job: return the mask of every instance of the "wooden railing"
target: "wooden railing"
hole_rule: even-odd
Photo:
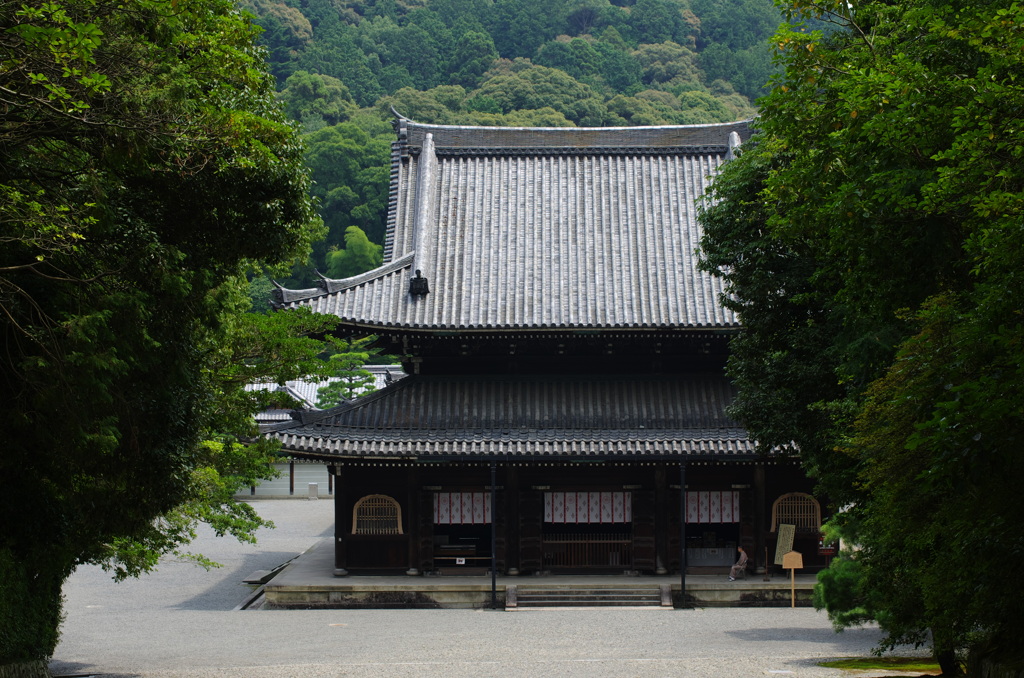
[[[632,563],[632,543],[629,534],[594,535],[580,534],[561,534],[544,537],[544,567],[567,568],[596,568],[621,567],[629,569]]]

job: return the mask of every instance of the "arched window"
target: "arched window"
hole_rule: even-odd
[[[353,511],[353,527],[352,534],[369,535],[403,535],[402,525],[401,510],[399,503],[389,496],[376,494],[363,497],[355,505]]]
[[[820,532],[821,518],[819,502],[810,495],[805,493],[789,493],[779,497],[774,503],[772,509],[772,532],[777,531],[779,524],[787,524],[796,525],[796,532]]]

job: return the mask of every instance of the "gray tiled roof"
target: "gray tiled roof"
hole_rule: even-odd
[[[525,328],[735,327],[738,320],[717,301],[722,290],[718,279],[697,269],[695,252],[700,236],[694,205],[735,144],[749,136],[748,123],[636,128],[484,128],[423,125],[402,119],[395,147],[385,265],[377,270],[344,280],[324,280],[313,290],[278,290],[278,300],[287,306],[308,305],[315,311],[339,316],[344,322],[373,328],[450,329]],[[430,293],[423,297],[409,296],[409,280],[418,269],[429,280]]]
[[[268,434],[281,440],[286,452],[320,458],[345,457],[449,457],[484,458],[498,455],[511,458],[577,456],[666,458],[683,456],[752,458],[755,446],[744,430],[724,413],[735,391],[720,373],[682,376],[410,376],[376,393],[328,411],[303,413],[300,421],[265,428]]]

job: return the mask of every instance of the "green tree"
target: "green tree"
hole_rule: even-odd
[[[591,33],[592,29],[597,25],[601,18],[602,11],[609,7],[607,0],[578,0],[569,4],[566,22],[569,34],[574,35],[582,35]]]
[[[345,249],[334,249],[327,252],[326,258],[327,276],[331,278],[347,278],[372,269],[382,264],[382,246],[371,242],[360,228],[352,225],[346,229],[344,238],[345,242]]]
[[[553,3],[536,0],[433,0],[428,2],[383,2],[306,0],[301,3],[283,3],[273,0],[245,0],[266,31],[262,39],[269,50],[274,73],[281,85],[296,69],[341,79],[359,106],[375,106],[381,97],[409,87],[423,92],[443,82],[472,89],[480,86],[500,55],[510,61],[528,59],[562,71],[606,97],[631,96],[642,90],[639,61],[643,61],[644,84],[729,81],[736,91],[750,98],[758,97],[773,71],[766,44],[780,16],[769,0],[704,0],[694,3],[695,12],[683,0],[648,0],[613,4],[605,0],[559,0]],[[579,115],[554,102],[544,102],[580,124],[605,124],[622,122],[591,111]],[[665,45],[688,52],[679,64],[643,52]],[[320,125],[314,115],[306,130]],[[678,71],[666,75],[664,67]]]
[[[404,72],[410,81],[408,85],[428,89],[436,84],[441,61],[437,41],[422,27],[416,24],[400,25],[390,18],[379,16],[371,20],[360,22],[355,31],[356,40],[366,54],[376,54],[385,69],[390,68],[390,73]],[[389,88],[384,84],[382,75],[378,75],[387,92],[395,91],[401,87]]]
[[[270,278],[265,275],[253,275],[250,280],[248,294],[252,312],[259,313],[268,313],[272,310],[271,302],[274,286]]]
[[[888,635],[883,646],[929,641],[946,674],[958,672],[957,656],[974,651],[1020,662],[1021,621],[991,575],[1024,555],[1024,539],[1010,526],[1021,518],[1014,493],[1022,472],[1014,442],[1021,434],[1019,378],[1024,334],[1020,305],[1021,235],[1024,222],[1024,133],[1017,122],[1024,98],[1018,75],[1023,9],[1010,1],[976,4],[905,0],[901,2],[801,3],[801,11],[836,26],[826,35],[796,26],[783,28],[775,39],[785,70],[761,105],[762,142],[729,165],[714,191],[719,202],[706,213],[707,224],[734,227],[733,243],[720,232],[704,245],[705,256],[737,292],[746,336],[763,339],[764,352],[737,355],[730,369],[736,374],[762,377],[765,384],[792,398],[771,412],[756,405],[757,386],[741,383],[741,408],[753,436],[770,444],[792,440],[838,504],[853,503],[853,509],[837,515],[833,529],[864,548],[836,564],[842,571],[823,576],[820,601],[840,626],[874,616]],[[803,349],[807,370],[794,366],[789,345]],[[756,267],[745,290],[739,272],[748,263]],[[764,255],[769,245],[787,255],[775,264]],[[735,217],[727,216],[728,204],[747,208]]]
[[[535,61],[539,65],[556,68],[565,72],[572,77],[602,89],[611,87],[617,91],[632,89],[639,82],[639,69],[637,64],[628,54],[605,43],[596,42],[591,39],[575,38],[567,40],[563,36],[542,46]]]
[[[566,118],[564,114],[550,107],[543,107],[536,109],[526,109],[513,111],[503,117],[502,121],[496,123],[505,126],[534,127],[569,127],[574,126],[572,122]]]
[[[397,91],[392,95],[379,100],[376,107],[381,117],[393,117],[392,108],[403,116],[418,121],[436,124],[454,124],[454,114],[458,111],[458,107],[453,109],[450,94],[451,90],[445,90],[440,99],[436,96],[434,91],[423,91],[408,87]]]
[[[763,45],[774,33],[784,18],[772,3],[761,2],[757,0],[693,0],[693,10],[700,19],[700,37],[699,42],[702,46],[713,43],[726,45],[731,51],[740,51],[756,45]]]
[[[424,28],[415,24],[408,24],[394,35],[395,42],[391,47],[390,60],[405,67],[412,76],[417,86],[427,89],[439,84],[439,71],[443,63],[437,42],[433,36]]]
[[[467,31],[458,42],[448,67],[449,83],[469,88],[476,87],[481,77],[491,66],[498,57],[498,53],[490,36],[486,33],[475,31]]]
[[[531,58],[542,44],[559,33],[564,22],[566,3],[552,3],[545,0],[495,0],[485,17],[484,21],[500,55],[505,59]]]
[[[367,56],[354,42],[351,28],[337,23],[325,31],[317,33],[317,38],[299,57],[296,63],[297,68],[313,73],[319,73],[337,78],[344,83],[359,106],[370,106],[385,93],[370,65],[370,61]]]
[[[288,77],[280,94],[286,114],[294,120],[301,121],[308,125],[315,120],[320,121],[321,125],[334,125],[347,120],[357,108],[346,86],[337,78],[299,70]]]
[[[576,56],[569,44],[568,40],[562,39],[556,39],[546,43],[539,48],[534,61],[538,65],[561,70],[574,77],[578,77],[582,72]]]
[[[187,504],[200,507],[196,473],[203,468],[247,470],[234,460],[237,447],[200,445],[220,423],[211,348],[237,315],[243,273],[256,265],[285,262],[303,254],[321,229],[307,194],[308,183],[297,133],[280,111],[260,52],[253,44],[256,29],[223,0],[127,1],[68,0],[41,4],[9,2],[0,5],[0,46],[5,58],[0,74],[0,310],[3,450],[0,473],[10,480],[0,498],[5,527],[0,539],[0,672],[33,667],[41,674],[58,638],[62,584],[78,564],[101,562],[117,571],[134,574],[152,561],[147,549],[174,550],[188,531],[156,532],[154,521]],[[143,552],[119,547],[141,540]]]
[[[728,122],[734,120],[734,113],[731,109],[708,92],[692,90],[683,92],[678,96],[680,112],[672,119],[679,124],[696,124],[710,122]]]
[[[490,98],[497,102],[505,114],[515,110],[532,110],[549,107],[561,113],[576,124],[586,126],[600,126],[609,119],[610,115],[600,96],[591,87],[572,78],[562,71],[534,65],[527,60],[516,60],[512,62],[502,61],[486,75],[480,87],[469,95]]]
[[[430,10],[436,13],[445,24],[453,29],[460,25],[476,22],[479,30],[483,29],[480,19],[487,13],[490,4],[489,0],[430,0]]]
[[[292,72],[293,65],[299,55],[313,40],[313,31],[310,22],[299,9],[274,0],[245,0],[239,3],[242,8],[252,13],[257,17],[256,22],[263,30],[261,41],[269,50],[269,62],[273,65],[272,72],[278,77],[282,79]]]
[[[686,27],[682,17],[682,6],[675,0],[637,0],[630,13],[630,24],[636,30],[640,42],[649,44],[660,43],[668,41],[685,42],[684,36]]]
[[[634,57],[642,69],[642,82],[652,85],[658,85],[668,83],[688,82],[692,83],[700,81],[701,74],[697,64],[697,54],[683,46],[673,42],[641,45],[634,53]]]
[[[787,155],[762,147],[760,134],[748,141],[740,158],[726,164],[714,183],[698,214],[704,232],[700,249],[702,267],[723,277],[725,285],[722,304],[738,313],[745,329],[731,342],[727,373],[739,391],[730,411],[766,449],[789,450],[798,447],[803,464],[832,499],[844,503],[855,498],[849,494],[854,478],[849,458],[832,453],[836,444],[835,424],[828,411],[818,404],[841,401],[845,394],[835,375],[835,360],[829,342],[841,331],[841,319],[827,307],[836,285],[808,241],[790,241],[766,227],[773,214],[763,196],[767,180],[786,165]]]
[[[331,353],[328,359],[329,371],[329,382],[318,389],[317,407],[327,409],[341,404],[358,396],[369,394],[376,390],[374,374],[363,368],[372,355],[367,346],[375,337],[348,340],[333,339]]]
[[[311,194],[320,200],[320,211],[328,230],[325,246],[340,245],[349,226],[357,225],[375,242],[383,241],[388,192],[390,149],[390,134],[386,137],[368,133],[359,123],[352,121],[318,130],[306,136],[306,161],[316,182]],[[323,251],[316,251],[315,258],[322,261]]]
[[[751,99],[755,99],[765,93],[770,80],[775,73],[775,69],[771,62],[771,54],[766,44],[758,44],[744,50],[735,51],[721,43],[711,43],[700,52],[698,62],[703,72],[705,81],[723,80],[729,82],[735,89]]]
[[[297,407],[298,403],[278,391],[250,389],[251,384],[268,382],[281,384],[294,379],[326,379],[335,368],[321,358],[326,343],[313,337],[332,331],[338,318],[301,309],[294,313],[252,313],[249,287],[239,279],[227,283],[210,295],[222,305],[221,323],[207,334],[202,344],[203,365],[207,371],[212,400],[208,417],[201,422],[200,441],[180,502],[135,533],[117,537],[104,547],[106,552],[94,559],[117,580],[155,569],[163,555],[170,553],[208,568],[221,566],[202,555],[182,550],[194,539],[199,522],[210,525],[218,536],[230,535],[241,541],[254,543],[257,528],[274,525],[262,519],[251,505],[233,499],[240,490],[276,476],[272,463],[277,460],[278,443],[259,437],[254,416],[270,407]]]
[[[641,68],[639,63],[628,51],[603,40],[594,44],[594,49],[600,54],[599,73],[604,83],[614,92],[621,92],[628,95],[633,93],[641,88]]]

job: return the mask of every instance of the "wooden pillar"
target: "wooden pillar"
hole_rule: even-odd
[[[668,573],[667,565],[669,561],[668,552],[668,509],[668,493],[666,469],[662,467],[658,467],[655,472],[655,497],[656,513],[655,518],[656,540],[656,565],[655,574],[664,575]]]
[[[505,517],[504,522],[505,536],[504,534],[505,554],[507,573],[512,576],[518,575],[520,571],[520,534],[519,530],[520,518],[519,510],[520,500],[520,488],[519,469],[510,463],[505,466],[505,487],[503,507]]]
[[[420,514],[420,492],[419,469],[415,465],[408,469],[406,476],[407,532],[408,546],[407,550],[408,562],[408,568],[406,574],[412,576],[419,575],[418,565],[420,558],[421,525]]]
[[[754,471],[754,517],[755,563],[761,563],[766,573],[770,570],[770,562],[765,560],[766,537],[768,527],[766,523],[767,508],[765,504],[766,499],[766,468],[764,464],[756,464]]]
[[[687,463],[685,460],[680,463],[679,468],[680,502],[679,506],[680,518],[680,533],[679,537],[680,545],[680,607],[687,607],[686,586],[687,555],[686,536],[686,509],[687,475]]]
[[[328,466],[328,472],[338,480],[335,484],[336,493],[334,501],[335,513],[335,563],[334,576],[347,576],[347,544],[351,512],[348,506],[348,492],[341,466]]]
[[[490,503],[491,523],[491,560],[490,564],[491,582],[491,609],[497,609],[496,587],[497,567],[497,515],[498,511],[497,502],[497,462],[492,459],[490,467],[490,490],[488,499]]]

